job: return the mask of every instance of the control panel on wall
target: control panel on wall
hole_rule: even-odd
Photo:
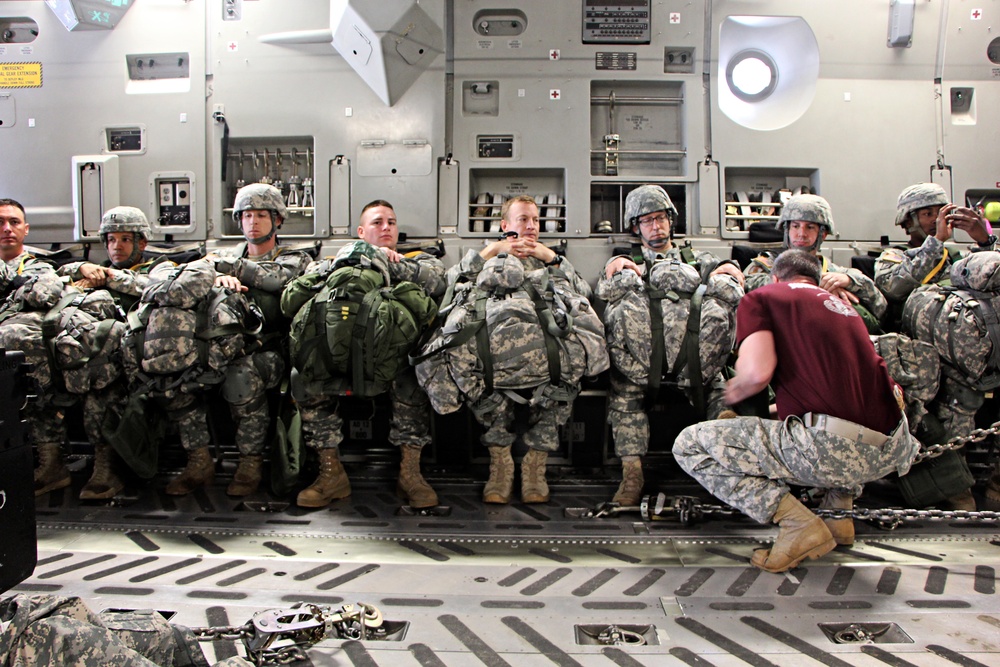
[[[194,222],[194,175],[189,172],[158,174],[152,179],[152,186],[156,195],[154,213],[155,217],[153,224],[156,229],[170,233],[185,231],[191,228]]]
[[[583,0],[583,12],[582,39],[583,43],[602,44],[650,44],[650,0]]]

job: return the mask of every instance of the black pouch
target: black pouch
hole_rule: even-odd
[[[102,426],[102,433],[122,459],[141,479],[150,480],[157,474],[159,448],[164,435],[166,425],[156,410],[147,409],[148,395],[132,394],[120,415],[114,410],[109,410]]]
[[[898,486],[908,507],[918,509],[938,504],[971,488],[975,480],[963,456],[955,450],[949,450],[940,456],[926,460],[913,466],[907,474],[898,479]]]

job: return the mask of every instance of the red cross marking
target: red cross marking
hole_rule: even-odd
[[[975,19],[979,19],[981,16],[981,12],[979,9],[975,9],[972,13],[972,18]]]

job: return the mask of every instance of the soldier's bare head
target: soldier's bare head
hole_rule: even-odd
[[[818,286],[820,282],[822,270],[820,260],[809,251],[797,249],[790,249],[783,252],[775,259],[771,273],[773,282],[791,282],[805,279]]]
[[[18,201],[3,197],[0,201],[0,259],[6,260],[15,258],[22,253],[24,240],[28,233],[29,226],[26,220],[24,207]]]
[[[396,216],[392,204],[388,201],[379,199],[366,204],[362,211],[357,232],[357,237],[377,247],[384,247],[394,251],[397,247],[399,233]]]
[[[537,240],[540,229],[539,212],[538,206],[533,197],[526,195],[518,195],[505,201],[501,210],[501,229],[505,232],[512,231],[517,232],[520,238],[529,238]]]

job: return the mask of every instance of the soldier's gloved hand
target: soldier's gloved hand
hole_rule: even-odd
[[[236,292],[247,292],[249,288],[245,286],[234,276],[223,275],[217,277],[214,284],[217,286],[226,288]]]
[[[609,262],[605,271],[606,278],[610,279],[615,274],[624,270],[631,270],[637,274],[641,273],[639,268],[634,261],[627,257],[618,257]]]

